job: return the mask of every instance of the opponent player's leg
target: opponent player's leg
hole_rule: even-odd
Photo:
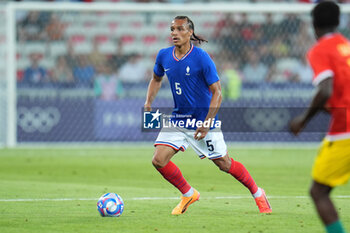
[[[248,171],[244,166],[244,165],[239,162],[234,160],[227,155],[229,154],[226,154],[226,155],[220,158],[213,160],[214,164],[216,164],[219,168],[221,170],[230,174],[245,186],[251,193],[252,194],[261,213],[271,213],[272,211],[271,207],[268,201],[265,193],[263,189],[259,188],[256,184],[254,180]]]
[[[325,138],[313,165],[312,176],[313,183],[310,189],[310,194],[314,202],[319,215],[326,228],[328,233],[343,233],[345,232],[333,203],[330,198],[330,191],[336,187],[345,184],[349,180],[350,174],[350,139],[335,141],[329,141]]]
[[[330,198],[330,193],[332,189],[331,187],[321,184],[315,181],[314,180],[310,189],[310,195],[312,198],[315,204],[318,213],[322,221],[326,227],[327,232],[330,233],[345,233],[345,231],[340,221],[339,220],[337,212]]]
[[[165,179],[179,190],[182,194],[181,200],[179,204],[173,209],[172,214],[177,215],[184,213],[187,209],[189,205],[198,200],[200,195],[199,192],[192,188],[183,176],[180,170],[171,160],[171,159],[178,151],[168,146],[161,145],[157,145],[152,161],[153,166],[158,170]]]

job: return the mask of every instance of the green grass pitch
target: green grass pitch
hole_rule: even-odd
[[[279,233],[320,233],[325,232],[317,216],[308,194],[311,166],[318,149],[275,149],[229,148],[230,155],[245,165],[255,179],[258,185],[264,188],[270,200],[273,210],[272,215],[260,214],[247,189],[229,175],[222,172],[208,159],[200,160],[192,150],[178,153],[173,160],[179,167],[190,184],[201,192],[201,200],[190,206],[186,213],[180,216],[171,216],[171,210],[179,201],[179,192],[164,180],[151,165],[153,148],[151,142],[149,147],[96,148],[48,149],[0,149],[0,232],[5,233],[34,233],[119,232],[131,233],[140,232],[192,232]],[[125,210],[120,218],[101,218],[96,208],[97,198],[107,192],[116,192],[124,198]],[[346,228],[350,233],[350,209],[349,184],[336,189],[332,194],[341,218]]]

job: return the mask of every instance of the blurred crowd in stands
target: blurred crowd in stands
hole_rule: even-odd
[[[214,60],[221,78],[225,97],[233,99],[238,98],[242,85],[258,85],[264,83],[311,83],[312,73],[305,59],[305,53],[314,41],[311,27],[295,14],[285,15],[281,21],[273,20],[272,14],[265,14],[262,22],[250,22],[246,13],[240,14],[223,14],[214,23],[212,33],[208,36],[209,44],[204,46],[215,45],[216,51],[210,53]],[[89,53],[76,53],[75,47],[79,41],[66,37],[65,32],[68,25],[60,21],[60,16],[54,13],[32,11],[17,14],[17,39],[19,43],[41,42],[42,46],[56,42],[61,42],[65,44],[67,53],[54,57],[55,63],[50,69],[41,65],[42,61],[46,59],[47,54],[35,53],[28,54],[29,65],[22,70],[18,70],[18,87],[86,88],[94,89],[96,96],[106,100],[112,100],[122,97],[127,87],[134,84],[146,86],[152,75],[152,64],[158,51],[155,50],[153,55],[145,58],[143,53],[126,53],[123,48],[123,41],[117,38],[112,41],[117,44],[118,49],[107,54],[99,51],[99,45],[104,39],[97,36],[90,41],[92,49]],[[347,22],[342,30],[345,35],[349,34]],[[166,26],[164,33],[171,33],[167,29],[170,22],[165,22]],[[145,64],[145,60],[152,61]]]

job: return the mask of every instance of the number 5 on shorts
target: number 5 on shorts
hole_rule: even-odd
[[[212,143],[211,145],[212,140],[206,140],[206,143],[209,151],[212,151],[210,152],[214,151],[214,147]]]

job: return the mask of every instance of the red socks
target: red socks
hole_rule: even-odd
[[[169,161],[169,162],[167,165],[162,168],[157,169],[167,181],[174,185],[182,194],[184,194],[189,191],[191,187],[187,182],[183,176],[180,170],[173,162]]]
[[[247,170],[244,166],[244,165],[237,161],[234,161],[231,157],[231,165],[230,169],[228,173],[232,175],[234,177],[245,186],[248,188],[252,195],[258,191],[258,187],[253,179]]]
[[[182,174],[180,170],[173,162],[169,161],[167,165],[162,168],[157,169],[167,181],[174,185],[182,194],[184,194],[189,191],[191,187],[185,179]],[[248,188],[252,195],[258,191],[258,187],[253,179],[243,164],[230,158],[231,160],[231,165],[230,169],[228,173],[230,174],[234,177],[245,186]]]

